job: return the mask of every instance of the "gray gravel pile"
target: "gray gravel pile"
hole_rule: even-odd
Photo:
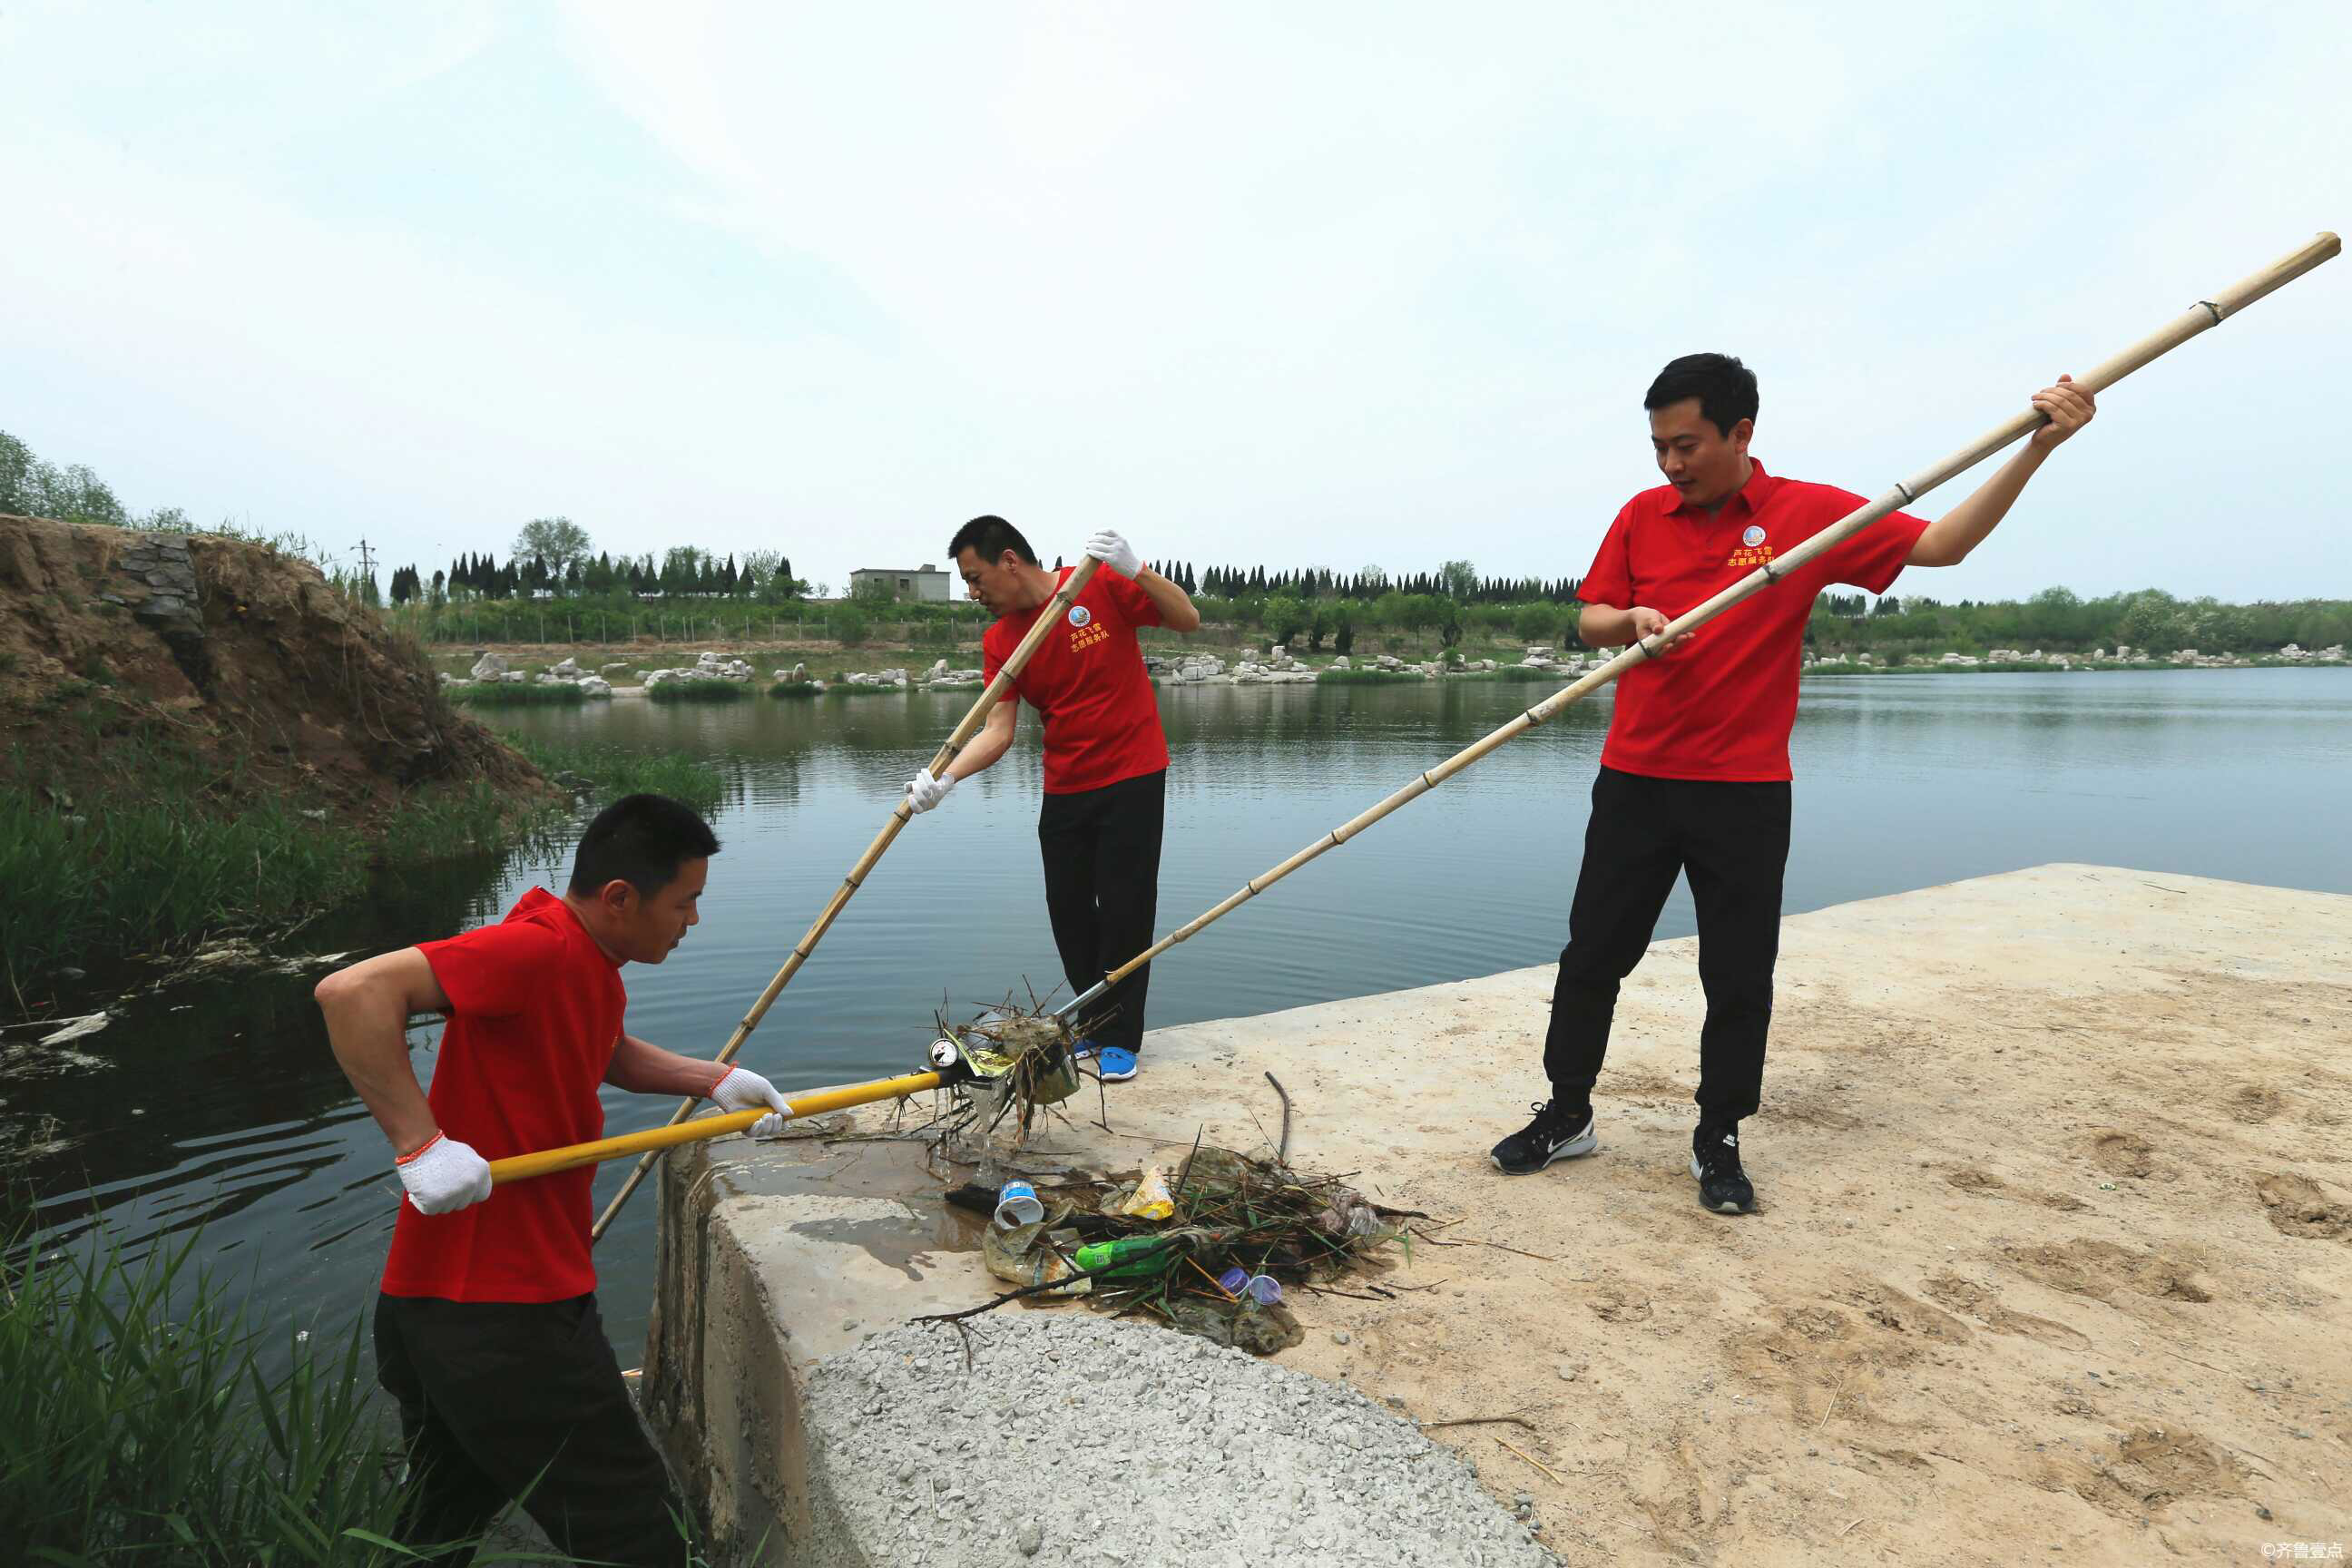
[[[885,1561],[956,1568],[1055,1563],[1155,1565],[1188,1560],[1273,1568],[1328,1563],[1377,1563],[1382,1568],[1546,1568],[1558,1561],[1483,1490],[1459,1458],[1354,1391],[1191,1336],[1071,1310],[1043,1313],[1010,1310],[971,1323],[972,1369],[952,1328],[905,1325],[822,1362],[806,1386],[811,1500],[842,1564]]]

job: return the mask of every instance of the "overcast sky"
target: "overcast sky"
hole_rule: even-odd
[[[1771,469],[1874,493],[1991,426],[2058,371],[2086,366],[2352,214],[2352,5],[73,5],[4,0],[0,137],[0,424],[51,461],[90,464],[134,510],[171,504],[425,568],[562,512],[613,551],[782,548],[807,578],[941,559],[945,536],[974,512],[1009,515],[1047,557],[1114,523],[1154,558],[1412,571],[1464,555],[1489,574],[1580,574],[1622,500],[1655,480],[1639,396],[1661,362],[1698,348],[1741,353],[1763,379],[1756,453]],[[2352,595],[2344,540],[2352,261],[2337,261],[2123,384],[1970,563],[1903,584],[1948,598],[2147,586],[2232,598]]]

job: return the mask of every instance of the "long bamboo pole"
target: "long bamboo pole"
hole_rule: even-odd
[[[730,1063],[913,815],[910,802],[903,798],[715,1058],[720,1064]],[[1094,574],[1100,563],[1090,556],[1084,556],[932,760],[929,768],[935,775],[949,763],[986,718]],[[592,1243],[601,1237],[655,1163],[658,1150],[644,1158],[591,1228]],[[671,1120],[672,1126],[684,1121],[699,1101],[684,1099]]]
[[[1671,640],[1703,625],[2036,428],[2047,418],[2030,407],[1970,444],[1880,496],[1731,585],[1533,708],[1526,711],[1278,864],[1053,1011],[1056,1017],[1072,1017],[1135,970],[1195,934],[1294,871],[1349,839],[1523,733],[1650,658]],[[2074,379],[2095,395],[2337,255],[2342,247],[2336,234],[2324,232],[2308,244],[2185,312],[2137,343]]]
[[[765,1107],[667,1124],[650,1130],[490,1161],[493,1186],[643,1152],[656,1153],[679,1144],[709,1140],[748,1129],[772,1111]],[[924,1071],[862,1084],[809,1093],[788,1100],[793,1120],[887,1100],[904,1099],[943,1086],[948,1078],[940,1072]]]

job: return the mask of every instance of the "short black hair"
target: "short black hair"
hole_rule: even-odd
[[[1644,395],[1643,408],[1651,412],[1695,397],[1700,401],[1702,416],[1725,436],[1741,419],[1754,420],[1759,406],[1757,377],[1738,357],[1705,352],[1678,357],[1665,364]]]
[[[947,549],[950,562],[956,561],[965,548],[972,548],[984,564],[995,563],[1008,548],[1031,566],[1038,565],[1038,559],[1024,536],[1005,519],[990,513],[971,519],[955,532]]]
[[[578,845],[570,887],[573,894],[591,897],[614,879],[626,880],[644,897],[652,897],[675,879],[683,861],[713,856],[720,846],[711,827],[695,810],[675,798],[642,792],[622,797],[602,810],[590,824]]]

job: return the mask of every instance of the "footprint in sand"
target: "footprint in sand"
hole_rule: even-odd
[[[2322,1240],[2352,1241],[2352,1206],[2330,1200],[2319,1184],[2297,1173],[2276,1173],[2257,1178],[2254,1186],[2272,1226],[2283,1235]]]
[[[2130,1179],[2146,1179],[2156,1172],[2154,1146],[2137,1134],[2117,1131],[2110,1131],[2097,1135],[2092,1146],[2092,1159],[2104,1170],[2115,1176]]]
[[[2275,1089],[2266,1085],[2250,1083],[2239,1087],[2221,1101],[2222,1109],[2234,1120],[2244,1124],[2257,1124],[2269,1121],[2285,1108],[2285,1098]]]
[[[2089,1207],[2084,1202],[2069,1194],[2045,1193],[2014,1187],[1982,1171],[1971,1168],[1958,1168],[1947,1173],[1945,1179],[1949,1185],[1976,1196],[2030,1204],[2063,1212],[2080,1212]]]
[[[1924,1295],[1952,1311],[1978,1319],[1995,1332],[2030,1338],[2053,1346],[2074,1349],[2085,1348],[2093,1342],[2089,1336],[2055,1321],[2011,1310],[2001,1304],[1996,1292],[1990,1288],[1948,1272],[1927,1279],[1922,1287]]]
[[[2030,1247],[2002,1247],[2002,1256],[2020,1271],[2051,1288],[2108,1303],[2120,1288],[2146,1297],[2205,1304],[2213,1299],[2210,1283],[2187,1259],[2167,1253],[2133,1251],[2116,1243],[2080,1239]]]
[[[2116,1519],[2138,1521],[2188,1499],[2240,1499],[2248,1472],[2243,1464],[2212,1443],[2187,1428],[2141,1426],[2118,1436],[2107,1450],[2085,1458],[2061,1458],[2049,1460],[2037,1484],[2051,1491],[2068,1490]]]

